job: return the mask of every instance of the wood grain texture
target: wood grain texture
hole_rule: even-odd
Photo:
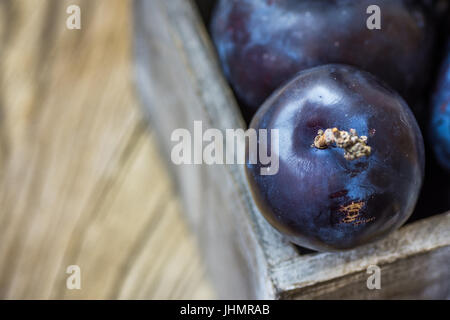
[[[132,39],[131,2],[123,0],[1,0],[0,5],[0,299],[51,298],[98,299],[113,298],[128,299],[213,298],[215,294],[208,281],[194,240],[180,214],[181,208],[151,132],[144,123],[142,113],[133,88],[131,43]],[[79,4],[82,11],[82,30],[66,30],[66,9],[69,4]],[[67,265],[79,265],[81,269],[82,290],[66,290]]]
[[[380,241],[344,252],[301,254],[297,248],[290,244],[264,220],[253,202],[242,165],[231,165],[201,166],[187,165],[171,167],[177,180],[189,219],[200,242],[213,279],[222,298],[308,299],[315,298],[450,298],[450,270],[446,261],[450,261],[450,213],[445,213],[404,226]],[[192,0],[135,0],[136,73],[139,92],[150,119],[156,128],[155,132],[168,157],[172,144],[168,138],[175,128],[186,128],[192,130],[194,121],[202,121],[203,128],[235,129],[244,127],[236,102],[222,74],[208,34]],[[367,289],[367,269],[371,264],[381,267],[383,287],[378,292]]]

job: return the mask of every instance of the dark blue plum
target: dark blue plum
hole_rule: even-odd
[[[448,54],[442,66],[436,90],[433,99],[432,119],[430,129],[430,143],[434,150],[438,162],[450,173],[450,44],[448,47]]]
[[[426,10],[419,1],[397,0],[219,0],[211,24],[211,33],[225,74],[237,94],[245,115],[252,115],[263,102],[276,88],[289,79],[299,71],[312,67],[332,63],[348,64],[370,72],[387,83],[401,94],[411,105],[421,98],[429,70],[429,58],[433,40],[433,27]],[[381,30],[369,30],[366,25],[366,21],[369,16],[366,12],[369,5],[378,5],[381,9]]]
[[[320,251],[333,251],[347,249],[379,239],[402,225],[413,212],[424,176],[424,149],[422,135],[412,113],[404,100],[394,91],[390,89],[370,74],[346,65],[326,65],[302,71],[289,82],[270,96],[257,112],[250,125],[254,129],[279,129],[279,172],[273,175],[260,175],[263,165],[250,163],[250,155],[257,151],[247,147],[246,174],[255,203],[265,218],[291,241],[301,246]],[[359,136],[367,136],[367,144],[371,150],[370,154],[351,160],[346,159],[343,149],[331,146],[321,149],[314,146],[319,130],[337,128],[344,131],[355,129]]]

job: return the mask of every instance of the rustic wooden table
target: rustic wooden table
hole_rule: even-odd
[[[150,131],[146,127],[133,85],[131,41],[132,23],[130,0],[0,0],[0,298],[75,299],[135,298],[139,299],[168,298],[214,298],[215,294],[208,281],[193,237],[182,218],[180,205]],[[66,9],[71,3],[81,6],[82,30],[66,29]],[[77,264],[81,269],[81,290],[67,290],[66,285],[66,267]]]

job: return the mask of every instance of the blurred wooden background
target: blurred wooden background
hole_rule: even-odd
[[[180,206],[150,130],[146,127],[133,86],[131,33],[132,28],[131,1],[125,0],[0,0],[0,298],[5,299],[65,299],[103,299],[112,298],[129,299],[214,298],[215,294],[208,281],[193,237],[183,219]],[[66,30],[66,7],[74,3],[81,7],[82,30]],[[68,265],[80,265],[82,290],[67,290],[66,285]]]

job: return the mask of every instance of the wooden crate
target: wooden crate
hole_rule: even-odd
[[[252,201],[242,165],[172,165],[170,159],[172,131],[177,128],[186,128],[192,130],[194,120],[203,121],[203,130],[210,128],[224,129],[245,127],[232,93],[222,75],[210,38],[193,2],[189,0],[136,0],[134,6],[135,20],[135,38],[136,82],[142,102],[152,124],[158,131],[160,144],[178,186],[189,222],[196,233],[212,278],[221,298],[292,299],[317,298],[360,298],[365,299],[388,298],[450,298],[450,213],[446,213],[408,224],[381,241],[349,251],[338,253],[313,253],[301,254],[297,248],[289,243],[263,219]],[[381,267],[381,290],[371,290],[367,289],[367,269],[371,264]]]

